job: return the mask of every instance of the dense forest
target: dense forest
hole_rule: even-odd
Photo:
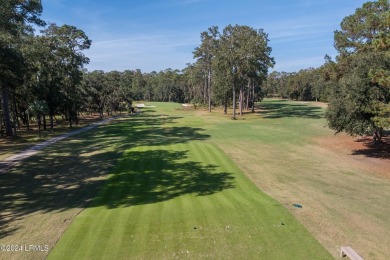
[[[77,124],[80,112],[98,112],[102,118],[104,113],[111,114],[120,111],[132,111],[133,101],[138,100],[189,103],[211,109],[216,106],[222,106],[225,114],[229,106],[233,108],[233,119],[244,110],[255,110],[255,103],[265,96],[281,97],[297,100],[330,102],[326,116],[329,126],[337,132],[346,132],[353,135],[373,133],[375,141],[380,141],[384,130],[390,126],[390,47],[389,33],[390,23],[389,4],[387,0],[367,2],[353,14],[342,19],[340,30],[335,31],[334,45],[339,54],[334,62],[327,54],[323,65],[318,68],[310,68],[292,73],[274,71],[267,74],[274,64],[267,34],[261,29],[238,25],[229,25],[221,31],[215,25],[201,33],[201,44],[192,52],[196,61],[182,70],[167,69],[159,72],[144,73],[139,70],[113,71],[88,71],[83,67],[90,61],[82,52],[91,46],[92,42],[82,30],[70,25],[47,24],[39,18],[42,11],[41,1],[27,0],[2,0],[0,7],[0,82],[1,93],[0,128],[1,135],[14,136],[21,127],[28,128],[33,117],[38,125],[53,131],[56,116],[62,116],[70,126]],[[36,34],[32,27],[42,27],[41,33]]]

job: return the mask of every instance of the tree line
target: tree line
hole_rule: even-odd
[[[39,127],[43,124],[46,129],[46,116],[50,117],[48,124],[52,130],[54,126],[54,116],[58,114],[64,115],[68,121],[70,126],[74,123],[78,123],[77,113],[81,105],[79,93],[79,88],[83,78],[82,67],[90,61],[82,52],[91,46],[91,41],[83,31],[71,25],[65,25],[47,24],[39,18],[42,12],[41,1],[31,0],[2,0],[0,7],[0,76],[1,104],[0,129],[3,133],[3,124],[6,136],[12,136],[16,134],[16,130],[23,123],[29,130],[30,115],[34,115],[37,119]],[[45,27],[39,36],[34,34],[33,26]]]
[[[270,55],[271,49],[268,45],[268,36],[262,29],[257,30],[248,26],[228,25],[221,33],[215,25],[201,34],[201,45],[194,50],[195,63],[189,64],[182,70],[167,69],[159,72],[143,73],[139,70],[112,71],[106,72],[97,70],[89,73],[83,66],[89,63],[89,58],[84,55],[83,51],[91,47],[92,42],[82,30],[70,25],[47,24],[39,18],[42,12],[41,0],[1,0],[0,13],[0,83],[1,92],[0,133],[13,137],[21,127],[30,128],[30,117],[34,116],[39,128],[54,130],[57,115],[63,116],[71,128],[73,124],[78,124],[79,113],[85,111],[98,112],[102,118],[104,113],[110,114],[124,110],[133,111],[132,104],[134,100],[177,102],[208,106],[209,111],[214,106],[223,105],[226,114],[228,106],[233,105],[233,115],[235,119],[237,108],[242,115],[243,109],[254,108],[255,101],[262,97],[260,86],[267,76],[268,68],[273,66],[274,62]],[[39,34],[34,34],[33,26],[44,27]]]
[[[102,114],[106,110],[119,109],[121,102],[131,109],[133,100],[161,101],[170,102],[191,103],[202,106],[207,106],[210,112],[213,106],[224,106],[225,114],[229,105],[233,104],[233,118],[236,114],[236,104],[238,103],[239,114],[243,114],[243,109],[254,108],[254,102],[261,98],[260,86],[267,76],[268,68],[273,66],[274,62],[270,55],[271,49],[268,45],[268,37],[263,30],[257,30],[248,26],[228,25],[221,33],[216,26],[211,27],[206,31],[201,33],[201,45],[194,50],[194,56],[197,60],[194,64],[189,63],[183,70],[175,70],[169,69],[159,72],[143,73],[139,70],[132,71],[128,70],[123,72],[113,71],[109,72],[95,71],[84,73],[84,80],[82,86],[87,94],[88,102],[84,102],[89,108],[97,110]]]
[[[318,68],[308,68],[295,73],[277,72],[271,72],[262,88],[270,96],[277,96],[295,100],[318,101],[329,102],[326,116],[329,127],[337,133],[345,132],[351,135],[359,135],[372,134],[375,142],[381,142],[385,129],[389,129],[390,124],[390,9],[388,0],[380,0],[365,3],[362,7],[357,9],[355,13],[344,18],[341,23],[341,29],[334,32],[334,45],[338,53],[336,61],[332,61],[330,57],[326,55],[324,64]]]
[[[47,24],[39,18],[42,11],[41,2],[36,0],[0,0],[0,93],[1,99],[0,122],[0,132],[12,137],[22,125],[29,128],[30,116],[35,116],[39,127],[54,129],[55,115],[61,115],[70,125],[78,124],[78,113],[86,111],[110,114],[124,110],[133,111],[133,100],[176,102],[205,106],[210,110],[215,106],[222,106],[226,115],[228,107],[233,107],[233,118],[247,109],[255,110],[255,103],[267,95],[299,100],[329,102],[327,113],[328,125],[337,132],[346,132],[350,134],[360,134],[373,133],[375,140],[380,141],[384,130],[390,126],[390,115],[389,30],[390,26],[389,3],[385,0],[367,2],[352,15],[345,17],[341,23],[341,29],[335,32],[335,46],[339,53],[335,61],[326,55],[324,64],[317,68],[310,68],[291,73],[273,71],[268,76],[268,71],[274,64],[267,34],[263,30],[241,25],[228,25],[221,32],[216,25],[201,33],[201,44],[192,52],[196,62],[188,64],[183,70],[168,69],[158,72],[143,73],[139,70],[111,71],[86,71],[83,66],[90,61],[82,52],[90,47],[92,42],[82,30],[70,25]],[[39,36],[34,33],[33,26],[44,27]]]

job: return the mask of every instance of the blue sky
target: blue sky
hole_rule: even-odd
[[[192,52],[200,43],[200,33],[211,26],[216,25],[222,30],[228,24],[248,25],[257,29],[263,28],[269,36],[269,45],[273,48],[272,55],[276,62],[274,70],[291,72],[310,67],[317,67],[323,64],[325,53],[333,57],[337,54],[333,46],[333,32],[338,29],[343,18],[348,15],[353,14],[367,0],[275,0],[271,1],[255,0],[146,0],[142,1],[132,0],[42,0],[43,8],[42,19],[59,25],[66,24],[73,25],[84,31],[92,41],[92,47],[84,53],[90,58],[91,62],[85,67],[89,70],[101,69],[105,71],[133,69],[140,69],[144,72],[159,71],[169,68],[176,69],[183,69],[188,62],[194,62]]]

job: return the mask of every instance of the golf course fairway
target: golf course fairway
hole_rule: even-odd
[[[180,109],[180,104],[155,103],[156,108],[146,110],[134,116],[124,117],[114,124],[104,126],[108,140],[124,136],[129,148],[124,152],[89,206],[77,216],[50,253],[48,259],[171,259],[180,258],[197,259],[204,258],[229,259],[333,259],[330,255],[298,221],[279,203],[258,189],[233,162],[219,146],[221,138],[215,137],[213,127],[214,122]],[[220,131],[229,131],[229,124],[239,124],[245,121],[233,120],[221,115],[214,120],[226,121],[226,128]]]

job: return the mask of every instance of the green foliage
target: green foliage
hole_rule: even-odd
[[[31,79],[35,82],[34,86],[37,91],[38,95],[45,99],[49,105],[51,117],[51,127],[53,127],[52,119],[55,112],[60,112],[66,115],[71,127],[73,119],[77,124],[77,111],[82,107],[81,92],[80,85],[82,81],[82,67],[90,61],[82,52],[90,47],[91,42],[83,31],[73,26],[67,25],[58,26],[55,24],[50,24],[46,29],[42,31],[42,36],[37,36],[36,45],[36,56],[34,59],[36,68],[36,72]]]
[[[371,53],[367,54],[358,54],[349,60],[349,68],[342,77],[339,84],[332,94],[327,115],[328,122],[330,127],[338,132],[344,131],[352,135],[358,134],[361,135],[376,132],[381,132],[383,128],[389,127],[389,113],[385,109],[390,101],[390,89],[381,86],[372,81],[369,75],[370,69],[389,69],[390,65],[389,61],[384,59],[380,53]]]
[[[26,64],[25,59],[21,51],[12,47],[9,47],[5,45],[0,45],[0,73],[1,81],[4,82],[0,85],[10,84],[14,86],[19,85],[22,81],[23,75],[25,71]]]
[[[44,26],[45,22],[38,18],[42,12],[42,8],[41,1],[37,0],[0,0],[0,43],[17,41],[21,34],[33,31],[32,25],[35,24],[39,26]]]
[[[272,50],[268,45],[268,35],[261,29],[257,30],[248,26],[233,25],[228,25],[223,31],[218,41],[216,53],[213,62],[214,76],[217,90],[215,96],[220,102],[225,105],[225,113],[228,102],[233,96],[233,117],[235,117],[235,113],[236,95],[239,95],[240,115],[245,104],[247,109],[250,103],[254,110],[254,102],[260,98],[260,92],[259,87],[267,74],[269,68],[274,65],[274,60],[270,55]]]
[[[374,48],[372,43],[381,39],[390,33],[390,29],[388,20],[389,15],[390,5],[388,0],[378,0],[380,1],[366,2],[362,7],[357,9],[353,15],[345,17],[341,23],[341,31],[335,31],[335,46],[342,56],[358,52],[363,52],[370,51]]]
[[[372,111],[374,111],[374,115],[375,115],[372,119],[373,124],[379,129],[389,129],[390,127],[390,104],[385,104],[381,102],[374,102],[372,107]]]
[[[330,56],[326,55],[324,65],[316,69],[310,68],[295,73],[275,72],[271,73],[264,85],[267,94],[298,100],[332,101],[329,107],[329,125],[337,131],[345,131],[356,134],[366,132],[361,129],[373,129],[367,126],[368,121],[382,122],[381,129],[387,121],[385,109],[387,102],[386,95],[386,90],[381,90],[382,95],[374,96],[377,92],[370,94],[362,89],[371,89],[375,85],[386,88],[390,88],[390,77],[388,63],[390,59],[389,51],[390,33],[390,21],[389,2],[385,0],[381,0],[373,2],[367,2],[352,15],[345,17],[341,24],[341,30],[335,31],[335,46],[340,55],[335,62],[331,60]],[[366,95],[373,100],[370,105],[372,111],[366,107],[361,109],[351,109],[359,105],[358,98],[349,105],[343,103],[344,97],[353,98],[357,94]],[[342,125],[344,121],[351,125],[344,129]],[[359,64],[359,59],[364,59],[367,64]],[[354,116],[347,116],[348,111],[354,111]],[[354,127],[353,123],[355,116],[358,126]],[[377,101],[382,104],[374,105]],[[345,118],[349,117],[350,122]],[[360,69],[360,73],[355,72]],[[340,93],[344,95],[340,98]],[[369,84],[364,86],[361,84]]]
[[[328,100],[329,90],[336,81],[335,78],[335,63],[329,60],[324,65],[316,69],[312,68],[300,70],[301,71],[295,73],[279,72],[273,71],[267,78],[263,85],[266,95],[292,99],[292,100],[315,101],[320,101],[325,102]]]
[[[67,25],[58,26],[55,24],[51,24],[41,32],[40,36],[34,36],[33,25],[44,26],[45,22],[39,19],[42,9],[41,1],[33,0],[20,1],[12,0],[2,0],[0,7],[0,85],[2,89],[3,109],[7,131],[7,135],[12,135],[10,128],[11,123],[9,114],[12,110],[14,119],[19,127],[18,118],[22,119],[23,123],[28,125],[28,119],[23,111],[27,110],[34,100],[44,100],[47,104],[51,128],[53,130],[53,118],[56,113],[62,113],[68,118],[71,126],[73,121],[77,122],[77,112],[81,107],[81,99],[80,84],[82,80],[82,67],[90,61],[82,52],[90,47],[91,42],[83,31],[73,26]],[[12,109],[9,108],[8,98],[12,99]],[[46,121],[44,120],[44,129],[46,129]]]
[[[33,0],[20,1],[18,0],[1,0],[0,5],[0,86],[1,90],[2,106],[7,136],[13,136],[14,134],[11,124],[9,103],[8,99],[12,89],[21,84],[26,65],[25,58],[21,49],[25,39],[29,35],[33,32],[32,26],[34,25],[42,26],[45,24],[39,17],[42,11],[41,1]]]
[[[390,127],[390,115],[389,111],[390,93],[390,56],[389,52],[390,18],[390,6],[388,1],[379,0],[374,2],[367,2],[352,15],[345,17],[341,24],[341,30],[335,31],[335,46],[340,54],[337,58],[337,62],[332,61],[328,55],[325,56],[325,63],[321,67],[302,70],[296,73],[284,73],[274,72],[270,74],[264,85],[268,95],[278,96],[298,100],[310,100],[329,101],[329,106],[326,115],[328,122],[328,126],[337,132],[345,132],[351,135],[358,135],[373,134],[376,141],[381,141],[383,130]]]
[[[361,135],[373,133],[374,137],[374,141],[381,141],[383,130],[390,127],[390,117],[389,108],[390,98],[389,77],[390,65],[388,39],[390,30],[389,23],[389,14],[390,6],[388,1],[367,2],[353,14],[345,18],[341,24],[342,31],[335,31],[335,46],[340,51],[339,62],[339,68],[341,75],[338,86],[333,90],[327,115],[328,122],[329,126],[337,132],[346,132],[352,135]]]
[[[389,88],[390,88],[390,71],[388,70],[383,69],[373,70],[371,69],[369,73],[369,75],[373,82],[375,82],[384,87]]]
[[[105,79],[105,73],[102,71],[93,71],[89,73],[85,73],[83,77],[82,92],[84,96],[85,101],[84,106],[85,109],[91,111],[98,111],[102,118],[104,110],[109,94],[110,96],[110,92],[107,88],[107,85]]]
[[[199,47],[195,48],[194,54],[194,58],[198,58],[197,62],[202,68],[204,72],[204,77],[206,78],[204,88],[204,92],[203,94],[205,103],[205,97],[208,96],[208,104],[209,112],[211,112],[211,104],[212,90],[211,85],[212,67],[212,63],[218,51],[219,43],[218,39],[220,34],[217,26],[213,26],[206,31],[201,33],[201,39],[202,43]]]
[[[183,78],[184,76],[183,84],[184,88],[183,91],[185,102],[190,103],[188,102],[197,103],[204,103],[205,97],[205,92],[204,88],[205,76],[203,65],[198,62],[193,64],[189,63],[183,71]],[[213,82],[213,93],[215,93],[215,83]],[[213,76],[213,80],[216,78]],[[215,98],[214,101],[215,103]]]
[[[21,79],[24,71],[26,62],[22,50],[22,46],[27,38],[33,32],[32,25],[44,26],[45,24],[39,17],[42,11],[41,1],[33,0],[20,1],[16,0],[1,0],[0,5],[0,76],[4,85],[17,82]]]
[[[28,109],[30,113],[34,114],[32,115],[40,116],[45,114],[48,113],[49,110],[47,104],[44,100],[35,100],[37,101],[33,101],[31,105],[30,105]]]

